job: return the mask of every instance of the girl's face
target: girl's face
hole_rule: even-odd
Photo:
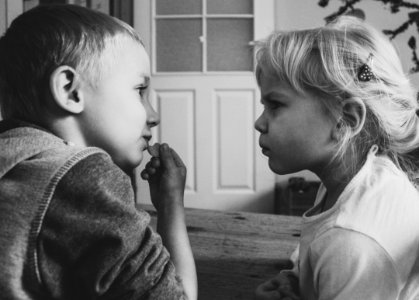
[[[80,124],[83,132],[86,145],[100,147],[110,154],[116,164],[126,171],[130,171],[135,167],[139,165],[143,157],[143,152],[148,146],[148,142],[151,137],[151,128],[159,123],[159,117],[149,103],[147,93],[150,75],[150,65],[148,56],[141,44],[129,38],[122,40],[122,45],[115,50],[115,61],[109,63],[110,67],[105,69],[95,87],[86,87],[84,91],[86,99],[86,105],[81,117]]]
[[[263,154],[269,158],[269,166],[272,171],[278,174],[287,174],[306,169],[319,174],[330,161],[333,156],[335,145],[332,132],[335,124],[325,110],[319,100],[304,95],[300,95],[284,82],[279,81],[277,77],[264,73],[263,68],[260,80],[261,100],[264,107],[262,114],[255,122],[255,127],[260,133],[259,143]]]

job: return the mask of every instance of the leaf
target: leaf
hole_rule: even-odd
[[[329,0],[320,0],[318,3],[319,6],[321,7],[325,7],[329,4]]]
[[[413,50],[417,49],[416,48],[416,40],[414,36],[411,36],[408,41],[408,46]]]

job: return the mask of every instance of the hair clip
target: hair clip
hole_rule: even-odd
[[[360,68],[358,72],[358,80],[363,82],[367,82],[371,80],[374,76],[370,68],[371,65],[372,67],[373,57],[371,53],[368,57],[367,62],[368,63],[364,63]]]

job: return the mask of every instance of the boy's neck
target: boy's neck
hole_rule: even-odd
[[[50,122],[48,128],[52,133],[64,140],[75,144],[81,146],[87,146],[84,138],[81,132],[78,124],[75,119],[70,116],[70,117],[57,118]]]

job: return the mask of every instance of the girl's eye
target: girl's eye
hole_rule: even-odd
[[[271,101],[267,100],[269,101],[264,101],[263,103],[264,107],[268,109],[273,110],[277,109],[281,107],[281,103],[280,103],[276,101]]]

